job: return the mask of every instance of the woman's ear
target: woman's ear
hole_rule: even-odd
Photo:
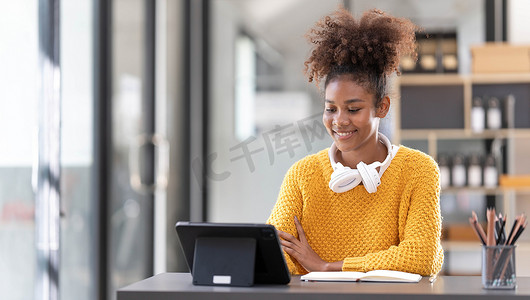
[[[384,96],[381,100],[380,104],[379,105],[376,109],[376,117],[380,118],[384,118],[387,114],[389,110],[390,106],[390,100],[389,96]]]

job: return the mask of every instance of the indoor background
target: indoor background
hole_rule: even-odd
[[[285,172],[297,160],[332,144],[321,122],[322,91],[304,77],[303,67],[310,48],[303,35],[319,19],[342,5],[358,17],[369,8],[378,8],[396,16],[407,17],[424,29],[418,36],[419,61],[415,63],[404,59],[401,76],[394,81],[391,114],[383,120],[382,130],[396,143],[417,148],[435,157],[448,177],[442,180],[441,208],[443,217],[445,261],[443,273],[451,275],[480,274],[480,246],[466,222],[473,209],[484,220],[486,206],[494,206],[512,218],[530,207],[530,183],[516,188],[501,186],[500,175],[530,175],[530,65],[524,70],[489,69],[491,60],[480,62],[475,47],[491,41],[530,46],[530,3],[524,0],[369,0],[324,1],[316,0],[23,0],[0,2],[0,248],[0,288],[3,299],[115,299],[118,288],[161,272],[188,271],[173,226],[180,220],[223,222],[264,223],[273,207]],[[517,275],[530,276],[530,237],[523,236],[518,247]],[[472,115],[478,109],[496,108],[501,115],[499,126],[482,121],[482,130]],[[472,182],[471,170],[478,170],[480,182]]]

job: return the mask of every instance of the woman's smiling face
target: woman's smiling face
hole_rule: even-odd
[[[325,109],[323,115],[323,122],[328,132],[333,139],[338,149],[342,152],[347,152],[361,149],[372,136],[375,139],[378,129],[380,117],[385,117],[387,109],[382,113],[380,109],[375,109],[375,95],[367,91],[364,87],[353,81],[347,77],[339,77],[329,82],[325,90]]]

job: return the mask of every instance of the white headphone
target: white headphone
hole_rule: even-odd
[[[338,149],[334,142],[331,146],[328,153],[331,164],[334,171],[331,176],[329,184],[330,189],[337,193],[342,193],[350,190],[357,186],[361,181],[368,192],[373,193],[377,191],[377,187],[381,184],[380,178],[388,167],[397,149],[394,150],[388,138],[379,132],[380,140],[387,147],[388,153],[386,158],[382,163],[377,161],[369,165],[368,165],[361,161],[357,166],[357,169],[351,169],[350,167],[344,166],[339,162],[335,162],[334,156]],[[380,166],[380,171],[375,170]]]

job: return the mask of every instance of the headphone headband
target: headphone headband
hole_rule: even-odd
[[[340,162],[336,162],[334,157],[338,149],[334,142],[328,150],[328,155],[334,172],[333,173],[329,185],[332,190],[338,193],[341,193],[349,190],[358,185],[361,181],[361,179],[369,193],[375,192],[380,183],[380,179],[384,172],[389,166],[393,157],[394,153],[392,145],[387,137],[383,133],[379,133],[379,141],[385,145],[388,153],[384,161],[382,162],[376,161],[367,166],[364,162],[360,162],[357,166],[357,169],[352,169],[346,166],[343,166]],[[380,167],[379,173],[375,168]]]
[[[393,157],[392,152],[392,146],[388,138],[383,134],[379,132],[378,134],[379,136],[379,141],[383,143],[387,148],[388,153],[385,159],[382,163],[377,161],[369,165],[371,165],[376,163],[380,163],[381,168],[379,173],[380,177],[388,167],[390,164],[392,157]],[[334,158],[335,154],[338,149],[335,144],[334,142],[333,142],[328,151],[328,155],[332,166],[334,170],[338,167],[337,164],[341,164],[339,165],[342,166],[342,164],[336,162]],[[375,166],[378,167],[380,166]]]

